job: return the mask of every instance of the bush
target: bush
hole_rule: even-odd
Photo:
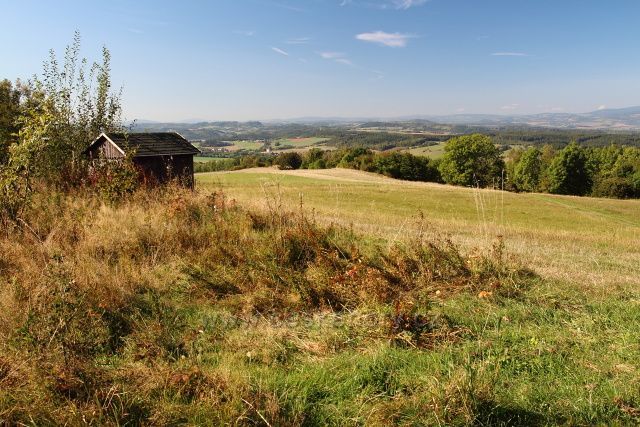
[[[625,199],[629,198],[640,197],[640,194],[635,187],[630,179],[619,177],[610,177],[598,182],[594,187],[592,195],[598,197],[604,197]]]
[[[381,154],[376,156],[371,169],[376,172],[392,178],[415,181],[439,182],[441,178],[437,167],[434,167],[432,162],[429,158],[416,156],[409,153],[402,153],[394,152],[390,154]]]
[[[284,170],[292,170],[299,169],[301,166],[303,161],[301,155],[295,152],[289,152],[283,153],[278,155],[274,163],[278,166],[279,169]]]
[[[121,161],[106,161],[94,163],[91,168],[88,179],[89,184],[98,191],[103,200],[110,202],[115,202],[121,200],[125,197],[134,193],[138,187],[143,173],[137,169],[129,157]]]

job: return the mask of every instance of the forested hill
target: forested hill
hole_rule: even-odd
[[[273,140],[283,138],[298,138],[317,137],[328,138],[332,145],[345,147],[364,146],[375,149],[386,150],[397,147],[403,147],[429,145],[434,142],[445,141],[453,136],[466,134],[481,133],[491,136],[498,145],[514,145],[541,146],[547,144],[560,148],[575,140],[580,145],[598,147],[612,144],[634,146],[640,146],[640,132],[537,128],[529,126],[485,126],[445,125],[423,120],[408,120],[410,121],[345,123],[271,123],[255,121],[244,122],[228,121],[223,122],[171,123],[142,122],[133,124],[133,131],[177,131],[189,140],[200,140],[206,145],[216,146],[223,141],[254,140]]]

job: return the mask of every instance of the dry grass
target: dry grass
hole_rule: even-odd
[[[578,283],[588,287],[606,287],[612,285],[640,285],[640,201],[598,199],[540,194],[518,194],[394,180],[379,175],[344,169],[284,171],[269,168],[228,173],[203,174],[198,176],[198,181],[207,188],[223,188],[232,197],[257,209],[264,208],[266,201],[278,198],[283,206],[293,208],[302,202],[320,221],[354,227],[364,233],[392,241],[411,239],[425,223],[438,234],[446,234],[466,249],[489,246],[496,236],[503,236],[508,252],[527,260],[528,264],[545,278]]]
[[[90,195],[40,194],[24,225],[4,231],[0,246],[0,419],[4,423],[64,424],[200,423],[207,419],[222,423],[306,424],[310,419],[307,397],[291,399],[281,392],[291,380],[298,394],[308,386],[282,373],[300,361],[330,363],[349,352],[363,352],[364,363],[393,363],[388,355],[369,356],[375,348],[404,347],[409,351],[453,343],[471,331],[428,311],[432,298],[484,292],[495,302],[520,297],[536,280],[534,275],[506,259],[499,241],[490,252],[463,254],[449,240],[416,239],[407,245],[364,245],[350,229],[320,226],[303,211],[293,213],[277,208],[263,212],[244,210],[220,193],[199,193],[173,189],[153,194],[141,192],[132,199],[115,206],[105,205]],[[352,399],[358,385],[338,399],[341,405]],[[357,372],[359,382],[368,382],[366,369]]]

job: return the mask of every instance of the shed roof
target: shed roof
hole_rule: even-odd
[[[145,157],[167,155],[194,155],[200,153],[200,151],[179,134],[174,132],[157,132],[153,133],[104,133],[100,135],[92,145],[98,142],[104,136],[124,152],[135,150],[135,157]]]

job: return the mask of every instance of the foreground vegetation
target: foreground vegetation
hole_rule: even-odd
[[[317,224],[311,212],[283,208],[245,209],[219,192],[194,194],[176,189],[163,192],[142,192],[117,205],[105,205],[90,194],[38,194],[34,208],[22,218],[27,225],[6,229],[0,241],[0,420],[6,423],[51,424],[107,423],[118,424],[234,423],[263,425],[432,424],[488,425],[630,423],[638,420],[638,289],[613,286],[604,294],[540,277],[506,254],[499,239],[483,250],[463,251],[445,237],[425,232],[393,245],[371,239],[350,228]]]

